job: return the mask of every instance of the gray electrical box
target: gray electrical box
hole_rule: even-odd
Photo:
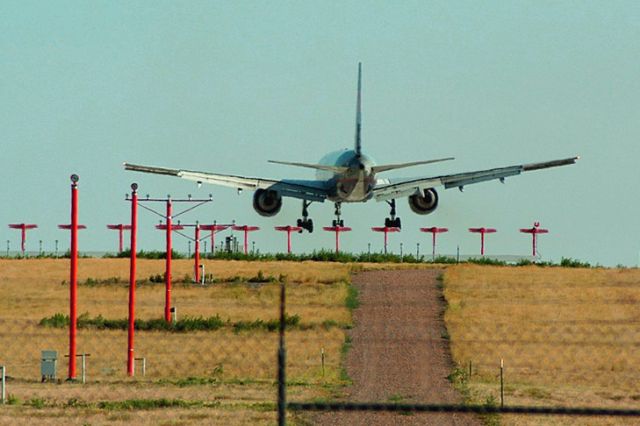
[[[41,352],[41,371],[42,381],[51,380],[56,380],[57,360],[57,351],[45,350]]]

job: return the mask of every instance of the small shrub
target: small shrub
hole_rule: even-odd
[[[33,398],[29,400],[26,405],[28,405],[34,408],[39,409],[40,409],[44,408],[46,404],[44,399],[40,398]]]
[[[582,262],[576,259],[569,258],[565,258],[563,257],[560,262],[560,266],[570,268],[591,268],[590,264],[586,262]]]
[[[16,396],[12,394],[9,394],[7,395],[6,404],[11,405],[19,405],[20,403],[20,399]]]

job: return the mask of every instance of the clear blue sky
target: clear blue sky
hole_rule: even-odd
[[[465,230],[472,226],[493,226],[499,231],[487,239],[488,254],[530,254],[530,239],[517,231],[538,220],[552,232],[539,240],[544,259],[577,258],[606,265],[637,265],[640,249],[640,167],[640,2],[618,2],[263,2],[153,1],[4,1],[0,3],[0,167],[3,177],[0,210],[0,241],[11,240],[12,249],[18,249],[18,232],[6,228],[10,222],[33,222],[41,227],[29,234],[28,249],[37,250],[38,239],[51,251],[55,238],[68,248],[68,233],[56,229],[56,224],[69,222],[69,174],[80,174],[81,221],[89,227],[81,236],[81,250],[114,250],[117,236],[104,225],[129,221],[129,204],[123,200],[131,182],[139,182],[141,194],[183,196],[213,194],[215,202],[183,217],[184,221],[248,223],[265,228],[251,237],[262,251],[284,250],[286,237],[271,227],[293,223],[300,214],[300,201],[286,198],[280,216],[262,219],[251,208],[251,193],[210,186],[198,189],[193,182],[123,171],[122,162],[267,177],[311,178],[311,171],[266,163],[267,159],[315,162],[327,152],[353,145],[357,61],[363,62],[363,148],[379,162],[397,162],[455,156],[457,161],[392,172],[388,176],[415,176],[459,172],[581,155],[578,165],[521,175],[507,180],[468,186],[463,194],[455,190],[440,191],[440,208],[430,216],[417,216],[399,199],[404,232],[390,236],[390,249],[414,251],[418,241],[426,251],[430,239],[416,230],[422,226],[446,226],[452,230],[440,238],[440,252],[477,253],[479,239]],[[344,221],[356,229],[342,240],[347,251],[381,250],[383,236],[371,233],[370,226],[381,225],[389,210],[385,203],[344,204]],[[140,211],[140,247],[161,250],[164,237],[152,228],[159,218]],[[333,235],[322,231],[293,236],[294,252],[333,247]],[[331,222],[332,204],[312,204],[311,215],[318,226]],[[186,251],[187,242],[176,238],[176,248]]]

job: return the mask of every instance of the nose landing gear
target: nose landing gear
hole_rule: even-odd
[[[332,226],[335,227],[344,227],[344,221],[340,219],[341,215],[341,203],[337,202],[335,204],[335,213],[336,219],[332,221]]]

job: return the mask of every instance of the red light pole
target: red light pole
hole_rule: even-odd
[[[172,246],[172,240],[171,231],[184,229],[183,225],[173,225],[171,217],[171,201],[167,200],[167,223],[156,225],[156,229],[162,230],[166,230],[166,251],[165,274],[165,305],[164,312],[166,321],[171,323],[171,289],[172,283],[171,278]]]
[[[520,232],[524,233],[528,233],[532,235],[532,256],[535,258],[537,255],[537,235],[540,234],[549,233],[548,229],[544,229],[540,228],[540,223],[536,221],[532,228],[520,229]]]
[[[71,225],[59,225],[59,229],[67,229],[71,230],[70,256],[70,306],[69,351],[69,357],[68,380],[76,380],[76,355],[77,319],[77,275],[78,253],[78,230],[87,228],[78,224],[78,185],[79,177],[74,173],[70,178],[72,183],[71,186]]]
[[[206,225],[201,225],[197,222],[194,224],[182,224],[180,228],[173,224],[173,229],[176,230],[182,229],[188,227],[193,227],[195,231],[194,239],[181,232],[176,232],[190,241],[194,241],[195,250],[194,257],[194,280],[197,284],[201,281],[200,272],[200,241],[209,237],[200,238],[200,230]]]
[[[180,215],[192,210],[204,204],[212,201],[211,194],[210,198],[200,200],[192,199],[190,194],[187,199],[180,199],[172,200],[170,196],[164,199],[152,199],[147,196],[146,199],[137,199],[137,204],[141,207],[152,212],[157,215],[166,219],[166,224],[156,226],[157,229],[166,230],[166,245],[167,249],[166,258],[165,285],[166,283],[165,296],[165,304],[164,315],[167,322],[171,321],[171,243],[171,231],[177,229],[183,229],[176,227],[180,225],[172,225],[172,220]],[[197,203],[196,205],[186,209],[176,214],[172,214],[172,203],[180,203],[178,202]],[[166,215],[144,205],[145,202],[161,202],[166,204]],[[127,194],[126,199],[129,200],[129,195]]]
[[[119,232],[119,253],[123,252],[123,234],[124,230],[131,230],[132,226],[131,225],[119,224],[110,224],[112,225],[107,225],[107,228],[113,230],[118,230]]]
[[[297,226],[292,226],[289,225],[285,226],[276,226],[274,230],[287,232],[287,253],[290,254],[291,252],[291,233],[294,232],[298,232],[302,230],[302,228]]]
[[[388,233],[391,232],[400,232],[400,228],[396,227],[390,227],[384,226],[386,227],[372,227],[371,229],[375,232],[383,232],[384,234],[384,254],[387,254],[388,238]]]
[[[136,280],[137,243],[137,214],[138,200],[137,191],[138,185],[134,182],[131,186],[132,191],[131,206],[131,223],[129,227],[131,229],[130,238],[130,269],[129,292],[129,307],[128,330],[127,370],[128,376],[133,377],[135,370],[134,339],[135,327],[135,302]],[[122,252],[122,245],[120,249]],[[120,235],[122,236],[122,230]]]
[[[335,241],[336,253],[339,253],[340,250],[339,235],[342,232],[348,232],[352,230],[353,229],[349,227],[339,226],[333,226],[329,227],[323,227],[323,230],[333,232],[335,232]]]
[[[448,228],[429,227],[425,227],[419,229],[421,230],[419,231],[432,233],[432,259],[435,259],[436,247],[436,235],[439,233],[443,233],[448,232]]]
[[[227,224],[216,224],[214,221],[214,224],[208,225],[201,225],[200,228],[201,230],[210,231],[211,233],[211,246],[210,253],[213,254],[215,253],[215,233],[222,231],[228,228],[233,225]]]
[[[200,269],[199,271],[200,263],[200,225],[196,222],[195,229],[195,248],[194,258],[195,264],[194,269],[195,269],[194,273],[195,281],[196,283],[200,283]]]
[[[37,224],[29,224],[21,223],[19,224],[8,224],[9,228],[16,229],[20,229],[21,231],[21,245],[22,257],[25,257],[26,237],[26,231],[28,230],[37,228]]]
[[[489,233],[493,233],[497,232],[497,230],[492,228],[486,228],[483,227],[479,228],[469,228],[469,232],[476,233],[480,233],[481,235],[481,255],[484,256],[484,246],[485,234]]]
[[[233,224],[232,229],[236,231],[243,231],[244,233],[244,254],[247,255],[248,253],[248,233],[254,231],[261,229],[257,226],[241,225],[234,225]]]

